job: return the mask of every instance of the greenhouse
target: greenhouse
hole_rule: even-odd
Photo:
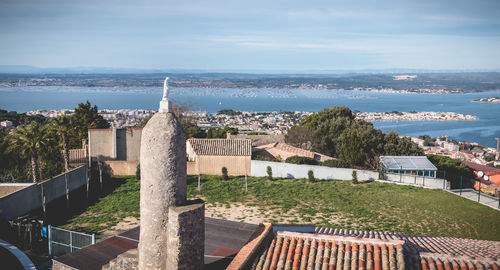
[[[390,173],[422,176],[436,178],[437,168],[428,160],[426,156],[380,156],[379,170],[381,170],[386,173]]]

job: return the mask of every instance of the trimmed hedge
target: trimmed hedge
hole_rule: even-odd
[[[324,161],[322,165],[324,166],[338,168],[347,168],[351,167],[347,164],[346,164],[340,160],[336,159],[332,159]]]
[[[315,159],[307,157],[295,156],[291,156],[285,160],[286,163],[299,164],[318,165],[319,165],[318,161],[315,160]]]

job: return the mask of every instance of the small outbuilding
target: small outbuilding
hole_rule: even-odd
[[[252,147],[252,143],[250,139],[200,139],[192,138],[187,140],[186,145],[186,150],[188,161],[188,174],[202,174],[221,175],[222,167],[226,167],[229,175],[237,176],[240,175],[249,175],[250,173]]]
[[[428,160],[426,156],[380,156],[380,160],[379,169],[386,173],[390,173],[412,175],[422,176],[436,178],[437,168]]]

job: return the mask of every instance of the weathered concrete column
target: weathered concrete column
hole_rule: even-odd
[[[166,269],[168,242],[168,220],[169,208],[172,206],[185,204],[186,200],[186,135],[174,114],[170,112],[158,112],[150,119],[142,132],[140,161],[141,169],[140,216],[139,270],[151,269]]]
[[[184,206],[173,206],[169,208],[168,242],[168,247],[166,269],[202,269],[204,264],[204,237],[205,231],[204,202],[201,200],[188,201]]]

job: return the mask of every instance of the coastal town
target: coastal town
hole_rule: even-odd
[[[476,116],[458,113],[452,112],[415,112],[417,111],[403,112],[394,111],[392,112],[359,112],[356,114],[356,118],[370,121],[371,120],[393,120],[404,121],[408,120],[419,121],[462,121],[477,120]]]
[[[113,110],[109,109],[102,109],[104,110],[99,110],[99,114],[107,121],[110,123],[111,127],[119,128],[123,128],[132,127],[139,125],[144,119],[152,113],[155,112],[151,110],[137,109],[132,110],[128,109]],[[59,110],[37,110],[29,111],[25,114],[30,115],[41,115],[45,117],[58,117],[62,115],[70,115],[74,113],[74,110],[64,109]]]
[[[262,112],[236,111],[230,110],[222,110],[217,113],[211,113],[203,111],[184,111],[181,115],[202,129],[222,129],[226,127],[237,128],[239,133],[244,134],[253,133],[279,135],[284,135],[293,126],[298,124],[309,115],[314,113],[297,111],[293,112],[284,111],[276,112]],[[444,137],[431,139],[421,135],[420,138],[412,137],[412,141],[416,143],[428,154],[434,154],[469,161],[480,164],[486,164],[491,158],[496,156],[497,149],[484,147],[476,143],[467,143],[469,150],[461,149],[463,142],[451,141]],[[453,121],[468,121],[477,120],[476,116],[450,112],[400,112],[396,111],[388,112],[361,112],[355,111],[356,118],[368,121]],[[127,128],[140,126],[143,121],[154,112],[153,110],[137,109],[132,110],[128,109],[113,110],[109,109],[103,109],[98,112],[114,128]],[[42,115],[46,117],[57,117],[61,115],[72,115],[75,110],[62,109],[60,110],[36,110],[27,112],[27,115]]]
[[[0,90],[0,270],[329,270],[500,270],[500,15],[500,0],[470,1],[223,1],[27,1],[1,0]]]
[[[475,99],[471,102],[486,103],[500,103],[500,97],[488,97],[490,98],[485,98]]]
[[[188,111],[181,113],[202,129],[217,129],[226,126],[237,128],[241,133],[256,132],[261,132],[269,134],[285,134],[288,129],[297,124],[313,112],[289,111],[260,112],[225,110],[222,110],[215,114],[203,111]],[[417,111],[403,112],[394,111],[390,112],[361,112],[355,111],[356,118],[368,121],[441,121],[466,121],[477,120],[476,116],[452,112],[415,112]],[[115,128],[124,128],[137,126],[147,117],[154,112],[153,110],[137,109],[122,109],[116,110],[104,109],[99,111],[99,114]],[[56,117],[67,114],[72,114],[74,110],[63,109],[59,110],[36,110],[27,112],[27,115],[42,115],[46,117]]]

